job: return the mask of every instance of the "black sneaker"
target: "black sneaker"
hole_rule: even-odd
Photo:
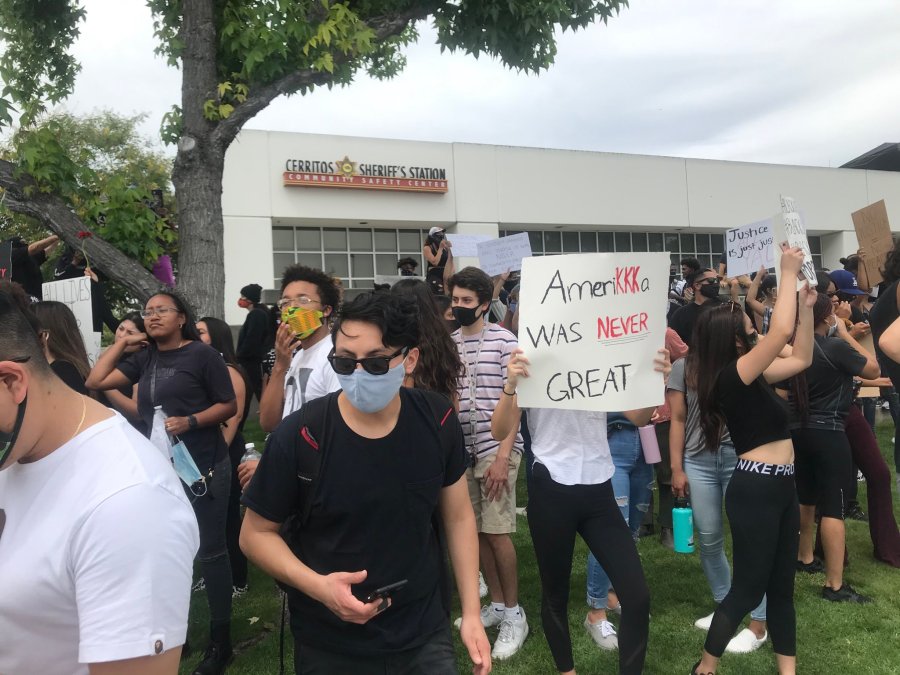
[[[868,517],[857,502],[849,503],[844,515],[845,518],[863,522],[868,522]]]
[[[827,586],[823,587],[822,594],[823,598],[832,602],[848,602],[860,604],[867,604],[872,602],[872,599],[857,592],[848,584],[844,583],[839,589],[835,590]]]
[[[231,660],[233,653],[229,644],[221,645],[211,642],[204,653],[204,657],[194,670],[192,675],[220,675],[224,674],[227,666]]]
[[[809,574],[815,574],[824,572],[824,563],[819,559],[814,557],[814,559],[809,563],[804,563],[798,559],[796,562],[796,572],[803,572]]]

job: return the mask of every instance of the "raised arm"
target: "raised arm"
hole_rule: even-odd
[[[779,282],[778,295],[766,339],[737,360],[737,371],[744,384],[749,384],[759,377],[775,360],[794,332],[797,309],[796,283],[803,260],[803,252],[798,248],[788,248],[786,244],[782,244],[781,273]]]
[[[92,390],[108,390],[121,388],[133,383],[116,367],[128,347],[136,346],[147,341],[147,336],[143,333],[139,333],[113,343],[99,358],[86,379],[85,386]]]
[[[812,364],[814,345],[813,330],[814,326],[813,311],[812,309],[816,302],[817,292],[805,283],[798,295],[799,299],[799,320],[797,326],[791,354],[783,358],[776,358],[773,362],[764,372],[764,378],[769,383],[777,383],[793,376],[808,368]]]
[[[762,316],[765,311],[765,305],[757,299],[760,285],[762,281],[767,275],[767,271],[765,267],[760,267],[760,269],[752,281],[747,292],[745,303],[756,314]]]
[[[517,348],[511,355],[507,367],[507,378],[503,385],[503,390],[500,400],[493,413],[491,420],[491,432],[494,439],[500,441],[507,439],[519,423],[521,416],[521,411],[518,407],[516,389],[519,377],[528,377],[528,360],[523,354],[522,350]]]

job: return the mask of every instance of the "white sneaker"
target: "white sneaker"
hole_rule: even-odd
[[[618,649],[618,638],[614,627],[608,620],[602,620],[594,625],[586,618],[584,622],[584,627],[600,649],[612,651]]]
[[[488,587],[481,572],[479,572],[479,595],[482,599],[487,596],[489,591]]]
[[[710,613],[710,614],[695,621],[694,626],[699,629],[707,631],[709,630],[714,614],[715,613]]]
[[[768,636],[766,632],[762,638],[757,638],[755,634],[748,628],[744,628],[734,637],[730,641],[726,647],[725,651],[731,653],[749,653],[758,649],[762,644],[766,642]]]
[[[524,611],[520,607],[521,618],[517,620],[503,619],[500,624],[500,631],[491,653],[492,659],[503,660],[510,658],[520,649],[528,634],[529,630]]]
[[[480,613],[483,626],[487,629],[499,625],[502,621],[504,616],[504,612],[498,613],[494,611],[491,605],[486,605],[481,608]],[[454,625],[457,629],[461,629],[462,617],[459,617],[454,620]]]

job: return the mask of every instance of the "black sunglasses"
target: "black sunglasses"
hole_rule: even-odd
[[[388,356],[384,356],[368,357],[360,359],[355,359],[350,357],[336,356],[333,348],[327,358],[335,372],[342,375],[350,375],[356,370],[357,364],[361,364],[364,370],[373,375],[382,375],[387,373],[390,368],[390,361],[399,355],[406,355],[408,348],[403,348]]]
[[[709,277],[711,278],[701,279],[703,280],[698,280],[697,283],[702,285],[705,284],[709,285],[710,284],[715,284],[719,283],[719,281],[717,277]]]

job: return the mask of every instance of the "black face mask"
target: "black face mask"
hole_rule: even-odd
[[[27,395],[19,405],[16,420],[12,431],[9,434],[0,432],[0,469],[2,469],[10,455],[13,448],[16,442],[22,426],[27,405]]]
[[[700,286],[700,292],[702,296],[708,299],[713,299],[719,296],[719,284],[708,284],[706,283]]]
[[[458,306],[452,308],[452,312],[455,318],[460,324],[461,326],[466,327],[473,325],[483,314],[479,315],[475,315],[479,308],[467,308]]]
[[[448,330],[451,334],[460,328],[460,323],[455,319],[446,319],[444,320]]]

